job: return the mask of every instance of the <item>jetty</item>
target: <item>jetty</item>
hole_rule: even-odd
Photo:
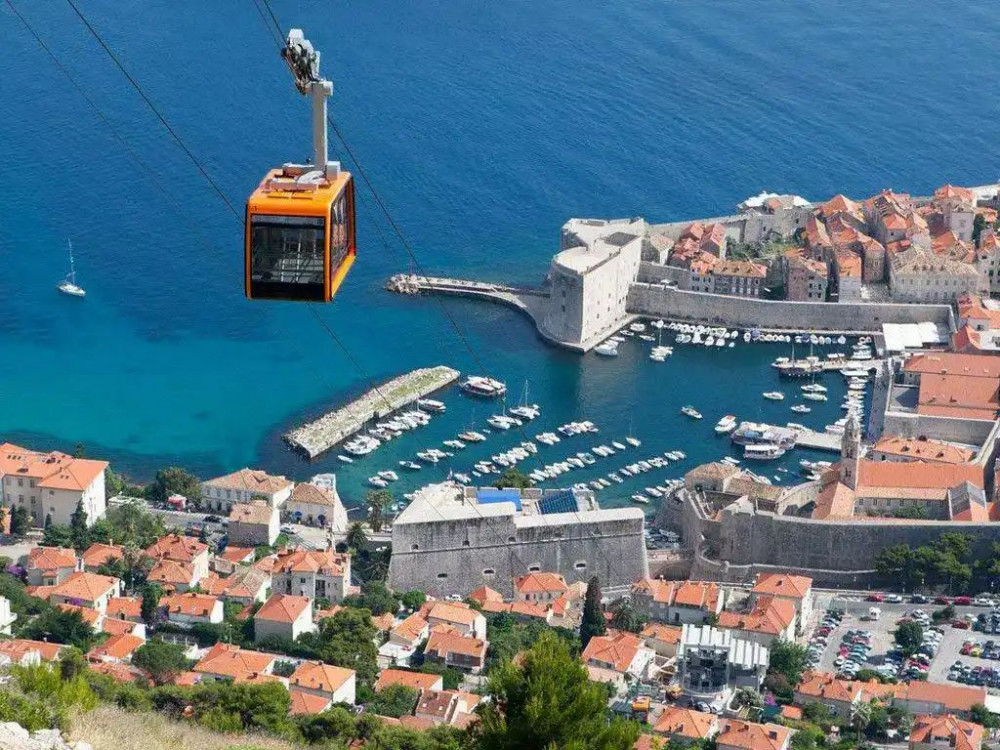
[[[841,451],[842,435],[825,432],[818,432],[810,430],[797,431],[795,443],[796,447],[804,447],[822,450],[837,452]]]
[[[385,284],[386,291],[407,295],[428,293],[484,299],[511,307],[527,315],[535,321],[540,314],[542,306],[549,296],[549,291],[542,287],[520,286],[452,278],[434,277],[412,274],[398,274],[391,277]]]
[[[446,366],[418,369],[392,379],[366,392],[358,398],[340,408],[290,431],[283,436],[286,442],[312,460],[361,429],[366,422],[379,419],[453,383],[460,375],[459,371]]]

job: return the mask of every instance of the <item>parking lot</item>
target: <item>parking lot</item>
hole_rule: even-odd
[[[872,669],[885,675],[905,680],[924,675],[931,681],[947,682],[950,671],[955,680],[985,679],[988,688],[992,681],[988,673],[980,677],[984,669],[996,669],[996,684],[1000,687],[1000,635],[955,627],[952,621],[933,623],[932,616],[935,611],[942,609],[943,604],[869,602],[858,599],[840,599],[830,597],[817,602],[822,608],[815,613],[814,626],[807,634],[807,644],[810,648],[811,668],[833,673],[849,679],[862,669]],[[906,660],[895,646],[894,633],[901,618],[913,619],[922,625],[924,633],[923,653]],[[970,639],[981,646],[991,640],[995,641],[997,660],[961,654],[963,644]],[[987,629],[991,631],[994,621],[989,609],[960,606],[956,608],[955,620],[967,622],[981,615],[987,620]],[[969,665],[965,678],[950,669],[957,660]],[[877,620],[872,617],[872,608],[879,610]],[[1000,629],[1000,613],[995,621]],[[976,667],[980,668],[973,676],[972,669]]]

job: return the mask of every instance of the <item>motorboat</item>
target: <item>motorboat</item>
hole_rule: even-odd
[[[636,333],[641,333],[646,330],[646,326],[643,323],[637,322],[629,325],[629,330]]]
[[[798,413],[803,413],[803,414],[811,412],[811,408],[803,404],[797,404],[791,407],[791,411]]]
[[[480,376],[470,376],[460,384],[460,388],[465,392],[471,395],[487,398],[496,398],[501,397],[506,394],[507,389],[505,383],[488,377]]]
[[[760,443],[758,444],[749,444],[744,446],[744,458],[751,460],[773,460],[781,457],[786,453],[786,449],[777,444],[771,443]]]
[[[378,476],[373,476],[368,478],[368,484],[374,487],[379,488],[384,488],[388,486],[387,481]]]
[[[628,444],[634,447],[638,447],[641,446],[641,441],[635,437],[629,436],[624,439]]]
[[[443,445],[458,450],[464,449],[467,444],[459,440],[454,439],[450,439],[443,441]]]
[[[777,401],[784,400],[785,396],[784,393],[776,391],[772,391],[770,392],[765,392],[762,394],[764,398]]]
[[[699,420],[702,419],[702,414],[695,409],[694,407],[690,406],[683,406],[680,411],[683,414],[693,419]]]
[[[406,469],[413,470],[421,470],[421,465],[413,461],[407,460],[399,460],[399,466]]]
[[[459,439],[467,443],[474,442],[484,442],[487,438],[483,434],[476,431],[467,431],[458,435]]]
[[[734,415],[726,415],[718,421],[714,429],[717,434],[727,434],[736,428],[737,420]]]
[[[594,352],[599,355],[606,357],[617,357],[619,354],[617,343],[604,342],[594,348]]]
[[[389,482],[393,482],[398,480],[399,476],[394,471],[390,470],[383,470],[378,472],[378,476],[383,479]]]
[[[348,453],[354,456],[364,456],[376,450],[381,444],[380,440],[372,436],[361,435],[348,442],[344,446],[344,450]]]
[[[445,413],[447,406],[442,402],[437,400],[424,398],[426,399],[418,399],[417,406],[421,410],[432,413]]]
[[[350,457],[340,453],[337,457],[339,461],[343,462],[348,464],[353,463],[353,459]]]
[[[503,415],[493,415],[487,418],[487,422],[494,428],[502,430],[508,430],[516,426],[520,426],[522,424],[519,420]]]
[[[809,392],[802,394],[802,398],[809,400],[816,401],[827,401],[829,397],[822,393]]]
[[[645,495],[639,494],[632,494],[631,499],[635,502],[643,504],[649,504],[649,499]]]
[[[820,384],[813,383],[800,386],[803,392],[810,392],[825,393],[829,390],[826,387]]]

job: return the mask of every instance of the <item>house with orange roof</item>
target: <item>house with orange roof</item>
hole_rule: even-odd
[[[230,506],[227,531],[230,539],[238,545],[259,546],[272,546],[279,536],[279,513],[277,508],[262,500],[256,500],[248,503],[235,503]]]
[[[662,713],[655,723],[653,730],[656,734],[664,735],[672,746],[686,746],[710,740],[720,731],[720,720],[716,715],[678,706],[668,706]]]
[[[716,745],[719,750],[787,750],[794,730],[772,723],[760,724],[733,719],[722,720],[719,733],[716,738]]]
[[[46,453],[35,452],[10,443],[2,443],[0,447],[0,498],[7,507],[17,506],[26,510],[34,526],[42,527],[48,517],[54,524],[68,526],[78,505],[82,503],[88,527],[104,516],[106,510],[105,471],[109,466],[109,462],[74,457],[57,451]]]
[[[472,591],[468,596],[467,599],[475,602],[482,606],[487,602],[503,602],[503,596],[497,591],[485,585],[483,585]]]
[[[586,582],[578,581],[569,585],[568,590],[552,602],[549,608],[548,623],[554,627],[563,627],[573,630],[579,627],[581,621],[586,591]]]
[[[974,192],[967,188],[946,185],[936,190],[932,204],[935,210],[939,213],[944,227],[948,230],[955,233],[963,242],[971,242],[973,232],[977,201]]]
[[[244,468],[235,472],[206,481],[202,484],[201,503],[202,509],[228,513],[235,503],[249,503],[257,499],[264,499],[272,508],[279,508],[291,495],[294,485],[292,481],[283,476],[272,476],[263,471]]]
[[[111,544],[94,543],[85,551],[81,554],[82,566],[85,571],[96,573],[101,565],[112,561],[121,560],[123,556],[123,547]]]
[[[304,633],[313,632],[316,628],[313,619],[313,600],[305,597],[276,593],[269,598],[254,616],[255,641],[260,641],[270,636],[274,636],[293,641]]]
[[[290,705],[289,711],[292,716],[314,715],[319,714],[329,709],[333,703],[330,698],[322,695],[309,693],[301,690],[293,689],[289,689]]]
[[[312,598],[324,598],[338,605],[348,594],[351,576],[351,558],[349,554],[329,550],[287,550],[279,553],[271,570],[273,591]]]
[[[402,685],[420,691],[428,690],[437,691],[443,690],[443,679],[440,675],[396,669],[387,668],[380,671],[373,690],[377,693],[391,685]]]
[[[319,661],[302,661],[289,678],[289,689],[327,698],[333,703],[344,703],[353,705],[355,701],[356,683],[356,674],[354,670],[348,669],[327,664]]]
[[[906,684],[905,691],[894,698],[894,703],[916,715],[921,714],[935,715],[952,714],[965,718],[969,717],[973,704],[986,704],[987,692],[984,687],[976,687],[938,683],[927,681],[912,681]]]
[[[646,647],[641,639],[633,633],[618,632],[608,635],[592,637],[580,657],[586,665],[611,670],[623,675],[630,675],[637,678],[644,676],[648,666],[653,661],[654,653],[652,649]]]
[[[225,600],[246,606],[265,601],[271,585],[271,579],[269,574],[250,566],[238,566],[230,576],[223,578],[212,575],[201,581],[199,585],[203,591],[220,597]]]
[[[167,560],[182,563],[191,567],[195,583],[209,574],[210,563],[208,546],[194,538],[172,533],[161,538],[146,550],[146,554],[155,560],[162,561]]]
[[[538,604],[546,604],[558,598],[568,591],[568,586],[564,577],[560,574],[541,571],[519,576],[514,580],[514,593],[515,601],[528,602]]]
[[[145,643],[145,640],[130,634],[113,635],[103,643],[91,649],[86,656],[92,661],[123,662],[130,662],[134,652]]]
[[[151,583],[158,583],[164,590],[183,592],[193,588],[199,584],[205,577],[199,577],[194,567],[188,563],[184,563],[169,559],[156,560],[147,577],[147,581]]]
[[[100,630],[101,622],[105,619],[102,613],[94,609],[71,604],[62,603],[57,605],[60,610],[78,614],[83,622],[96,631]]]
[[[822,302],[826,301],[828,285],[829,269],[826,261],[794,256],[786,258],[783,264],[784,272],[785,298],[792,301],[807,301]]]
[[[433,600],[425,603],[420,611],[422,616],[432,628],[436,625],[441,624],[450,626],[465,636],[482,639],[486,637],[486,620],[484,616],[464,603]]]
[[[970,462],[976,455],[974,450],[947,442],[929,439],[925,437],[909,438],[892,435],[883,435],[872,447],[869,454],[874,461],[895,461],[899,462],[922,461],[926,463],[961,464]]]
[[[981,277],[983,278],[988,291],[992,296],[1000,292],[1000,239],[997,235],[995,226],[988,226],[980,233],[977,245],[977,258],[976,265]]]
[[[55,605],[62,604],[70,604],[90,608],[103,613],[106,609],[109,598],[119,596],[121,591],[121,581],[116,578],[81,571],[73,574],[64,581],[53,588],[49,593],[49,602]]]
[[[7,640],[0,640],[0,663],[4,662],[22,666],[27,666],[40,663],[44,661],[54,661],[59,658],[61,652],[66,645],[18,638]]]
[[[252,547],[243,547],[231,544],[227,544],[226,548],[221,552],[216,555],[216,559],[221,559],[227,561],[233,566],[252,563],[255,556],[255,549]]]
[[[63,582],[72,574],[80,569],[80,564],[74,550],[70,548],[50,547],[37,546],[31,549],[28,554],[25,566],[28,586],[52,586]]]
[[[963,294],[976,294],[986,291],[987,287],[975,266],[966,262],[917,248],[913,248],[905,252],[893,255],[889,263],[889,285],[893,301],[912,303],[939,303],[952,304]]]
[[[198,673],[209,679],[244,679],[256,675],[271,675],[277,658],[273,655],[255,651],[242,649],[238,646],[219,642],[211,648],[194,667],[193,671]]]
[[[648,619],[672,624],[703,623],[707,621],[710,615],[717,615],[722,611],[725,599],[724,592],[719,585],[713,582],[689,581],[668,581],[657,578],[646,578],[634,584],[631,589],[632,603],[636,610]]]
[[[105,617],[110,618],[123,619],[138,623],[142,621],[141,612],[141,598],[133,596],[122,596],[118,597],[113,597],[108,600],[105,612]]]
[[[716,624],[719,628],[733,631],[736,636],[768,646],[775,640],[794,640],[796,631],[797,613],[795,605],[791,600],[762,595],[756,595],[751,598],[751,608],[746,612],[723,611],[719,616]]]
[[[190,627],[196,624],[220,624],[224,618],[223,600],[214,595],[189,592],[168,595],[162,597],[159,604],[169,622],[180,627]]]
[[[680,626],[667,625],[656,622],[648,622],[639,634],[646,646],[654,651],[657,656],[672,658],[676,656],[682,630]]]
[[[412,614],[389,630],[388,640],[379,647],[379,663],[381,667],[396,666],[409,666],[412,657],[416,654],[419,647],[429,636],[430,628],[428,623],[418,611]]]
[[[348,526],[347,512],[334,486],[320,486],[310,483],[301,483],[296,485],[288,499],[281,508],[282,518],[297,523],[329,529],[333,534],[344,534]]]
[[[422,693],[414,710],[414,718],[418,721],[429,722],[433,725],[444,724],[459,726],[467,726],[474,709],[478,705],[480,698],[474,694],[453,690],[427,690]]]
[[[92,661],[87,667],[92,671],[106,676],[120,684],[139,685],[147,687],[152,685],[152,681],[147,673],[143,670],[127,662],[103,661]]]
[[[801,707],[813,703],[823,704],[834,717],[849,721],[857,704],[863,700],[863,691],[860,683],[840,679],[832,674],[816,671],[810,671],[803,674],[801,681],[794,689],[794,703]]]
[[[112,635],[118,635],[127,634],[132,635],[143,640],[147,639],[146,627],[144,623],[110,617],[105,615],[100,619],[100,631]]]
[[[486,601],[482,606],[482,612],[489,614],[508,613],[520,622],[527,622],[533,620],[538,620],[551,625],[553,613],[553,607],[525,601],[505,602]]]
[[[431,629],[424,651],[425,658],[444,665],[474,674],[480,673],[484,669],[488,644],[487,640],[465,635],[447,626],[436,626]]]
[[[767,274],[767,266],[747,260],[725,260],[716,264],[712,272],[714,283],[713,293],[717,294],[741,296],[754,298],[759,297]]]
[[[949,714],[942,715],[920,715],[915,717],[909,737],[909,750],[981,750],[985,732],[983,726],[959,718]]]
[[[751,598],[754,603],[762,597],[770,597],[775,600],[786,600],[794,606],[796,611],[796,632],[800,633],[809,621],[813,610],[813,598],[812,585],[813,581],[810,577],[780,573],[759,573],[751,592]]]

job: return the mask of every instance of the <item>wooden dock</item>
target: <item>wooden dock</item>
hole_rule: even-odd
[[[444,365],[431,368],[418,369],[397,377],[369,391],[341,408],[286,433],[283,437],[288,444],[304,453],[310,459],[315,458],[360,430],[367,421],[380,419],[454,382],[459,376],[460,372]]]

